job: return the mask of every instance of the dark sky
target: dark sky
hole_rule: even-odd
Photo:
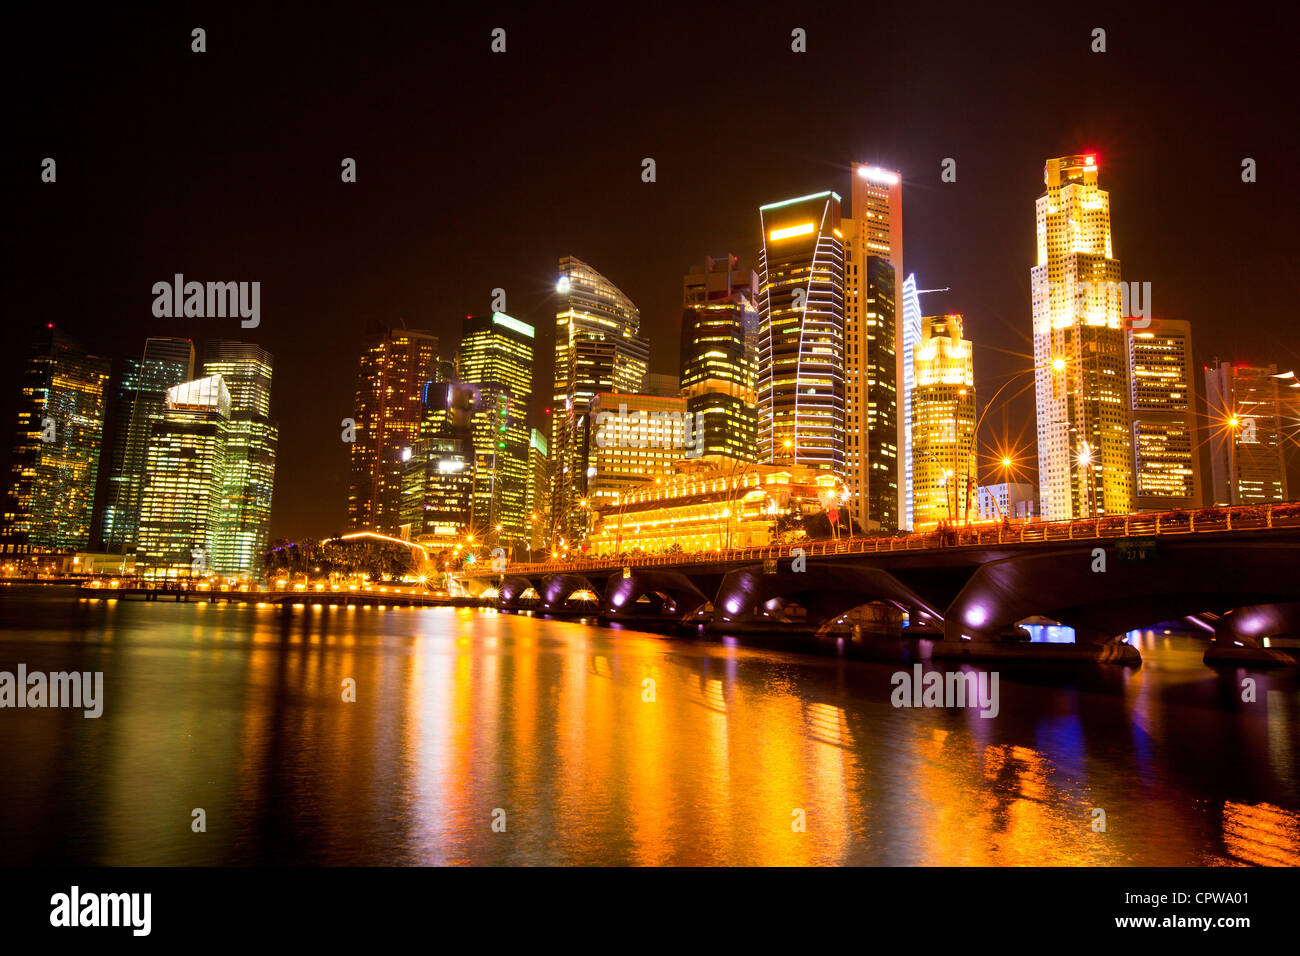
[[[952,293],[923,300],[926,311],[962,311],[976,347],[977,386],[988,396],[1030,353],[1029,271],[1034,259],[1034,206],[1046,157],[1095,150],[1111,200],[1115,247],[1124,279],[1151,282],[1156,315],[1192,320],[1199,365],[1214,356],[1300,368],[1296,339],[1300,136],[1297,131],[1295,23],[1245,3],[1216,9],[1213,17],[1179,6],[1029,4],[955,12],[910,4],[618,5],[553,4],[523,12],[492,4],[388,12],[368,7],[237,13],[215,3],[153,13],[28,8],[5,29],[6,102],[3,381],[9,384],[33,327],[51,320],[104,355],[138,354],[146,334],[253,339],[276,355],[273,413],[281,427],[272,536],[328,533],[343,526],[348,458],[338,422],[351,413],[358,343],[367,321],[405,321],[443,334],[449,357],[463,315],[488,311],[492,288],[506,288],[508,312],[538,325],[538,394],[550,384],[555,260],[573,254],[596,266],[639,304],[656,371],[676,372],[681,275],[706,255],[757,251],[759,204],[829,188],[847,196],[850,161],[876,161],[904,171],[905,263],[924,287],[952,286]],[[245,333],[233,319],[154,319],[151,286],[179,272],[195,280],[262,282],[262,327]],[[1013,432],[1029,419],[1033,397],[1026,392],[1007,413]],[[13,384],[2,397],[5,455],[13,425]],[[340,183],[342,157],[358,160],[358,183]],[[1258,160],[1258,183],[1241,183],[1242,157]],[[43,157],[57,159],[57,184],[39,182]],[[1108,52],[1090,53],[1092,28],[1106,28]],[[490,53],[490,31],[507,29],[507,53]],[[808,53],[790,52],[792,28],[807,30]],[[190,30],[205,27],[208,52],[191,53]],[[957,159],[957,183],[940,183],[940,162]],[[642,158],[657,160],[657,183],[641,182]]]

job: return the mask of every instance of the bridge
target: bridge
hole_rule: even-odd
[[[1039,656],[1138,663],[1141,655],[1123,639],[1127,632],[1177,620],[1213,635],[1206,662],[1293,665],[1300,657],[1300,502],[954,529],[895,537],[855,537],[689,554],[623,556],[502,565],[459,572],[454,577],[466,593],[495,599],[500,610],[598,617],[603,621],[630,624],[670,623],[730,634],[749,632],[824,634],[848,631],[865,639],[907,636],[933,639],[933,656],[983,658]],[[1052,622],[1074,628],[1075,644],[1029,644],[1022,624]]]

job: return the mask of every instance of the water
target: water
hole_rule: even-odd
[[[1214,671],[1201,665],[1202,641],[1186,635],[1143,636],[1143,667],[1000,668],[1000,714],[987,720],[974,711],[891,707],[891,675],[905,667],[460,609],[299,609],[290,616],[271,608],[78,600],[68,588],[0,588],[0,670],[103,670],[106,703],[97,721],[68,710],[0,709],[0,862],[105,864],[1074,864],[1300,864],[1297,740],[1300,694],[1295,673]],[[1257,680],[1257,703],[1241,702],[1240,680]],[[206,833],[190,828],[195,807],[206,811]],[[342,702],[344,679],[356,681],[356,703]],[[1093,808],[1105,810],[1106,832],[1093,832]],[[494,811],[504,811],[505,832],[493,832]],[[807,832],[792,829],[802,810]]]

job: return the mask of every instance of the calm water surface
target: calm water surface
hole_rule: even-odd
[[[0,670],[102,670],[106,708],[97,721],[66,710],[0,709],[0,862],[108,864],[876,864],[1107,865],[1300,864],[1300,692],[1294,672],[1213,671],[1200,663],[1205,644],[1188,636],[1147,636],[1141,669],[1078,665],[1058,670],[999,668],[1000,714],[987,720],[973,710],[893,708],[890,665],[459,609],[297,609],[78,600],[69,589],[0,587]],[[1240,682],[1256,679],[1258,702],[1242,703]],[[192,809],[206,810],[207,833],[191,832]],[[1092,831],[1093,808],[1105,809],[1106,833]],[[356,680],[356,703],[341,700],[346,678]],[[496,810],[504,810],[505,832],[492,831]],[[807,832],[791,829],[801,809]]]

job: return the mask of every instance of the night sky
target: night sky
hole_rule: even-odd
[[[492,4],[392,13],[368,8],[235,13],[218,3],[152,13],[26,9],[5,30],[6,105],[2,465],[6,465],[14,420],[14,373],[32,330],[50,320],[105,356],[138,355],[148,334],[256,340],[276,355],[272,414],[281,427],[271,537],[328,534],[344,526],[349,460],[338,423],[352,412],[358,345],[367,323],[404,321],[439,333],[450,358],[463,316],[488,311],[494,287],[507,290],[507,312],[538,326],[537,411],[551,382],[556,259],[574,254],[601,270],[639,305],[655,371],[677,373],[681,275],[705,256],[757,252],[759,204],[830,188],[848,197],[850,161],[876,162],[904,171],[905,266],[924,288],[952,286],[952,293],[922,298],[925,312],[961,311],[976,348],[977,387],[988,397],[1010,371],[1031,366],[1030,268],[1034,261],[1034,206],[1047,156],[1096,152],[1124,280],[1151,281],[1155,316],[1191,319],[1198,366],[1215,356],[1300,369],[1296,334],[1299,207],[1295,24],[1246,4],[1214,8],[1215,18],[1173,5],[1147,15],[1127,6],[1036,4],[953,13],[917,5],[614,5],[556,4],[523,12]],[[261,328],[243,331],[237,319],[154,319],[151,286],[179,272],[196,281],[261,281]],[[1008,427],[1031,440],[1032,391],[1009,408]],[[357,159],[358,183],[340,183],[342,158]],[[1108,53],[1090,53],[1092,28],[1106,28]],[[507,53],[490,52],[491,29],[507,29]],[[40,182],[41,160],[57,159],[57,184]],[[192,28],[207,29],[207,53],[190,52]],[[791,53],[792,28],[807,30],[808,53]],[[957,183],[939,181],[943,158],[957,159]],[[1258,161],[1258,182],[1241,182],[1242,158]],[[641,182],[642,158],[657,160],[657,183]]]

